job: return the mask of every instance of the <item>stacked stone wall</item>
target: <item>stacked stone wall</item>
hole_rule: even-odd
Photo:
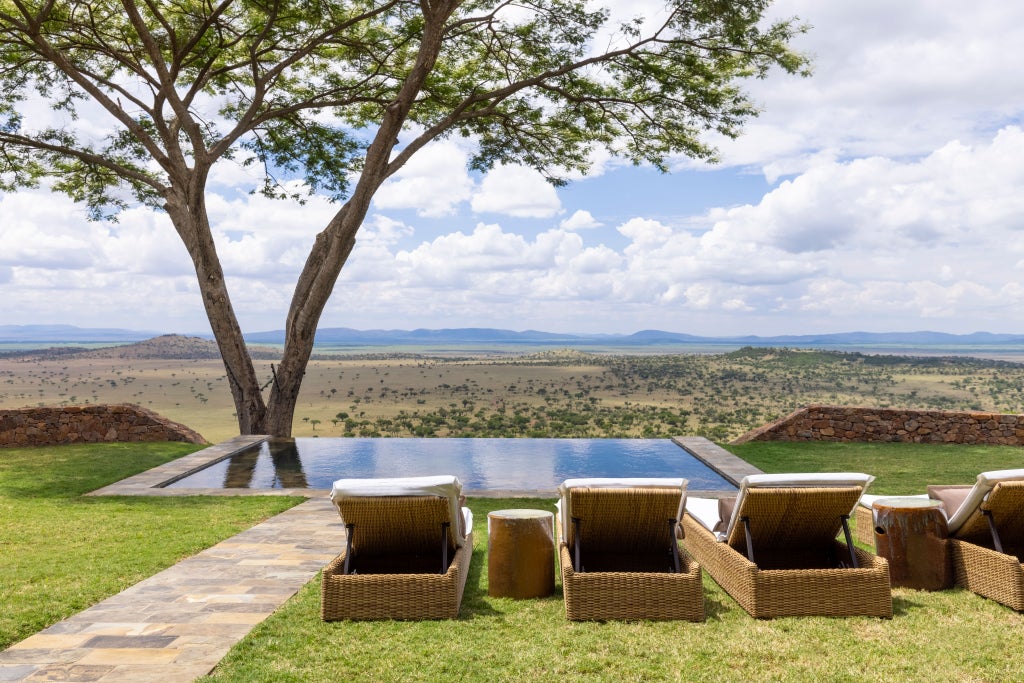
[[[731,443],[737,444],[755,441],[903,442],[1008,445],[1024,446],[1024,415],[978,412],[926,411],[828,406],[814,405],[799,410],[786,417],[749,432]]]
[[[69,407],[41,407],[7,410],[0,410],[0,447],[57,445],[66,444],[110,442],[177,441],[200,444],[207,443],[203,437],[189,428],[136,405],[122,404]]]

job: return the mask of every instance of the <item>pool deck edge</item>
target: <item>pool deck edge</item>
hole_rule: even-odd
[[[228,489],[190,489],[186,490],[159,488],[167,483],[179,479],[270,437],[263,435],[243,435],[207,447],[185,456],[163,464],[86,494],[90,496],[135,495],[160,496],[193,495],[239,495],[238,490]],[[262,495],[302,495],[306,497],[313,497],[316,491],[311,490],[298,494],[281,489],[270,491]],[[254,491],[244,490],[247,495],[259,495]]]
[[[761,470],[720,446],[703,437],[673,437],[672,441],[709,467],[720,474],[731,483],[738,487],[745,476],[756,474],[764,474]],[[729,494],[734,495],[734,490]]]

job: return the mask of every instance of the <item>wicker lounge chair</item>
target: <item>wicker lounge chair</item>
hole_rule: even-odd
[[[684,546],[720,585],[754,618],[769,618],[787,616],[893,616],[887,561],[852,546],[846,521],[872,477],[860,473],[823,474],[752,475],[743,479],[731,513],[728,501],[690,498],[684,518]],[[835,540],[841,528],[846,532],[846,544]]]
[[[981,472],[973,485],[951,486],[928,486],[928,493],[921,496],[941,500],[947,518],[949,550],[957,585],[1020,611],[1024,611],[1024,478],[1024,469]],[[864,497],[858,511],[858,524],[872,524],[871,502],[882,496]]]
[[[453,475],[391,479],[345,479],[335,481],[331,496],[347,528],[346,550],[323,570],[321,616],[323,620],[357,619],[440,619],[457,618],[472,554],[472,515],[468,508],[460,508],[461,483]]]
[[[686,482],[682,479],[570,479],[561,484],[558,520],[559,554],[567,619],[573,620],[677,620],[704,621],[704,607],[700,566],[680,550],[677,538],[679,518],[683,510]]]

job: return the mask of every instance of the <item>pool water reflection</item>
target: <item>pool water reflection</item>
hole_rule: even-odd
[[[501,439],[387,438],[300,438],[292,440],[273,439],[253,446],[171,484],[167,488],[239,488],[262,489],[299,488],[329,489],[335,479],[456,474],[467,491],[553,491],[565,479],[576,477],[680,477],[688,479],[690,490],[728,490],[736,487],[670,439]]]

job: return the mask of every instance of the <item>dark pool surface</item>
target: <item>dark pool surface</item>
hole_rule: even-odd
[[[681,477],[689,480],[689,490],[730,490],[736,487],[669,439],[500,439],[376,438],[300,438],[263,442],[168,485],[168,488],[301,488],[330,489],[334,481],[341,478],[374,478],[455,474],[467,491],[553,491],[565,479],[579,477]]]

